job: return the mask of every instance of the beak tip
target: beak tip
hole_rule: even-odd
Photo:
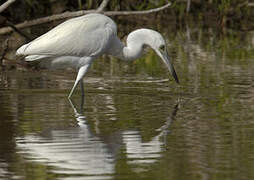
[[[158,51],[157,53],[162,59],[166,65],[171,74],[174,78],[177,84],[180,84],[179,80],[174,68],[172,62],[171,64],[170,59],[167,53],[167,52],[164,54],[162,54]]]

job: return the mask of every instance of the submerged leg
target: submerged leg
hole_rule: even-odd
[[[89,64],[87,64],[83,66],[79,69],[78,74],[75,81],[74,85],[68,97],[69,99],[71,97],[76,87],[80,80],[82,80],[82,79],[87,71],[87,70],[89,66]],[[84,93],[83,91],[82,94]]]

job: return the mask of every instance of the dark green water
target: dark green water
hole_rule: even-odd
[[[75,92],[73,101],[69,102],[67,96],[74,82],[76,74],[71,71],[0,71],[0,179],[121,179],[197,180],[201,179],[232,180],[249,180],[254,178],[254,36],[253,32],[237,32],[229,30],[222,34],[212,29],[205,29],[194,27],[178,29],[177,31],[161,29],[169,44],[169,53],[173,59],[181,84],[177,86],[157,56],[151,51],[140,60],[128,63],[108,58],[98,59],[90,70],[85,80],[85,100],[82,107],[80,91]]]

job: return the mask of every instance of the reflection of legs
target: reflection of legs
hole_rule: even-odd
[[[70,104],[74,111],[76,117],[81,116],[79,115],[83,115],[83,111],[84,101],[84,97],[82,96],[80,104],[80,111],[79,113],[73,101],[69,98],[68,99]]]
[[[86,122],[86,118],[83,113],[84,95],[83,97],[82,95],[81,99],[81,103],[80,112],[77,111],[79,110],[77,110],[75,105],[73,103],[75,102],[72,102],[71,98],[68,98],[70,104],[74,112],[75,116],[76,119],[79,126],[82,127],[87,127]]]
[[[80,80],[82,81],[82,79],[87,71],[89,66],[89,64],[87,64],[83,66],[79,69],[78,74],[76,78],[76,80],[72,89],[68,97],[69,98],[71,97],[76,87]],[[82,86],[81,88],[82,92],[82,96],[84,95],[83,82],[81,82],[81,86]]]

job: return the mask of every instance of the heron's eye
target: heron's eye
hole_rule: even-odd
[[[165,50],[165,45],[161,45],[159,48],[160,51],[164,52]]]

